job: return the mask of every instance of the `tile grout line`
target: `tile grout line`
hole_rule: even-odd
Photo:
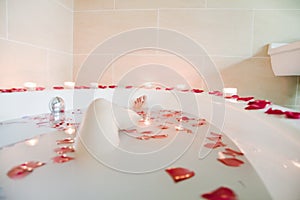
[[[113,6],[114,9],[112,10],[116,10],[116,0],[114,0],[114,8]]]

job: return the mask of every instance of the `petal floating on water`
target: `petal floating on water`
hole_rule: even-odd
[[[201,197],[202,197],[209,200],[237,200],[237,197],[235,193],[229,188],[225,187],[221,187],[209,193],[202,194]]]
[[[165,170],[173,179],[176,183],[190,178],[194,176],[195,174],[194,172],[188,169],[179,167],[177,168],[170,168]]]
[[[234,167],[238,167],[242,165],[243,163],[244,165],[244,162],[238,159],[234,158],[218,158],[217,160],[224,164],[228,166]]]

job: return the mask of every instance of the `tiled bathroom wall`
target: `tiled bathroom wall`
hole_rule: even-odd
[[[149,27],[164,28],[177,31],[193,40],[205,49],[222,76],[225,87],[237,87],[240,95],[253,95],[258,98],[268,99],[278,104],[300,109],[300,94],[299,77],[278,77],[274,76],[267,51],[268,43],[292,42],[300,40],[300,0],[264,0],[229,0],[155,0],[151,1],[145,0],[74,0],[74,78],[76,79],[81,68],[87,57],[97,46],[114,35],[133,29]],[[205,87],[205,78],[196,73],[190,65],[176,56],[160,52],[147,50],[132,53],[113,62],[103,76],[99,78],[103,83],[117,83],[129,72],[139,66],[151,63],[159,63],[180,72],[182,76],[186,78],[192,87]],[[165,74],[164,78],[168,79],[169,75]]]
[[[237,87],[240,95],[253,95],[257,98],[269,99],[275,103],[300,109],[300,78],[296,76],[292,77],[275,77],[272,71],[269,57],[267,53],[267,44],[274,42],[292,42],[300,40],[300,0],[251,0],[159,0],[61,0],[29,0],[25,1],[13,0],[0,0],[0,88],[21,86],[25,81],[32,81],[44,86],[60,85],[65,81],[72,80],[76,81],[79,73],[89,54],[103,42],[118,34],[134,29],[152,27],[173,30],[189,38],[204,48],[220,73],[225,87]],[[134,73],[140,66],[160,65],[164,68],[169,68],[183,77],[190,86],[207,88],[206,78],[199,74],[190,63],[176,55],[156,50],[140,50],[121,57],[112,63],[98,81],[104,84],[118,84],[130,72]],[[178,83],[174,78],[169,78],[169,74],[161,74],[157,77],[164,80],[172,86]],[[153,78],[150,71],[146,75],[132,80],[132,83]],[[96,55],[106,59],[110,59],[113,55]]]
[[[0,67],[1,71],[0,76],[0,88],[22,87],[24,82],[35,82],[40,86],[49,87],[56,84],[61,84],[67,80],[72,80],[73,62],[73,0],[28,0],[24,1],[16,0],[0,0]]]

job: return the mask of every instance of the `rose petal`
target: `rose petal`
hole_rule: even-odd
[[[224,164],[228,166],[234,167],[238,167],[243,164],[244,164],[244,162],[238,159],[234,158],[218,158],[217,160]]]
[[[173,88],[165,88],[165,90],[169,91],[175,89]]]
[[[209,200],[237,200],[237,197],[235,193],[230,189],[226,187],[221,187],[209,193],[202,194],[201,197],[202,197]]]
[[[24,166],[35,169],[36,168],[40,167],[45,165],[45,163],[36,161],[28,161],[30,162],[26,162],[20,165],[20,166]]]
[[[147,135],[142,135],[144,136],[136,137],[136,139],[143,140],[147,140],[151,139],[151,136]]]
[[[156,139],[161,139],[169,137],[168,136],[168,134],[162,134],[160,135],[155,135],[151,136],[151,138]]]
[[[7,176],[12,179],[18,179],[23,178],[30,174],[33,170],[33,168],[30,168],[30,169],[25,166],[15,166],[17,167],[13,167],[10,171],[7,172]]]
[[[282,115],[286,113],[281,110],[275,109],[274,110],[271,108],[270,108],[264,113],[269,114],[278,115]]]
[[[285,114],[286,118],[293,119],[300,119],[300,112],[296,112],[286,111]]]
[[[74,157],[70,157],[65,155],[59,155],[61,156],[57,156],[53,158],[52,159],[54,163],[63,163],[76,159]]]
[[[223,153],[227,155],[236,156],[243,156],[244,154],[242,152],[236,151],[230,148],[225,148],[225,151]]]
[[[141,134],[152,134],[154,132],[152,131],[142,131]]]
[[[62,147],[54,149],[54,151],[58,154],[62,154],[71,153],[75,152],[75,150],[73,146],[64,146],[66,147]]]
[[[112,85],[108,86],[109,88],[113,89],[117,87],[116,85]]]
[[[249,101],[255,98],[253,97],[239,97],[238,96],[237,101]]]
[[[98,85],[98,88],[102,89],[106,89],[108,87],[104,85]]]
[[[125,87],[126,89],[130,89],[134,87],[130,85]]]
[[[53,86],[53,89],[59,90],[63,90],[65,88],[62,86]]]
[[[30,161],[29,161],[14,167],[9,171],[7,172],[7,176],[12,179],[16,179],[23,178],[30,174],[34,169],[42,166],[46,164],[42,162]]]
[[[264,100],[253,100],[255,101],[251,101],[247,104],[249,105],[244,109],[249,110],[253,110],[262,109],[266,107],[267,105],[271,104],[271,102]]]
[[[172,178],[173,179],[175,183],[188,179],[194,176],[195,174],[194,172],[188,169],[179,167],[177,168],[170,168],[165,170]]]
[[[204,145],[207,149],[208,148],[214,149],[219,147],[223,147],[227,145],[221,142],[222,141],[218,141],[215,143],[208,143]]]
[[[192,89],[191,91],[195,93],[200,93],[204,92],[204,90],[198,89]]]
[[[73,144],[75,142],[74,139],[70,138],[65,138],[67,139],[57,140],[56,142],[58,145],[63,144]]]
[[[170,128],[169,127],[165,125],[160,125],[157,127],[163,130]]]

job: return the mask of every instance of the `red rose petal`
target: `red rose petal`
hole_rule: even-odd
[[[249,110],[253,110],[262,109],[266,107],[267,105],[271,104],[271,102],[264,100],[254,100],[256,101],[251,101],[249,102],[247,107],[244,109]]]
[[[117,87],[116,85],[112,85],[108,86],[109,88],[113,89]]]
[[[23,178],[30,174],[34,169],[42,166],[46,164],[45,163],[33,161],[29,161],[14,167],[9,171],[7,172],[7,176],[12,179],[16,179]]]
[[[58,145],[63,144],[73,144],[75,142],[74,139],[70,138],[68,138],[61,140],[57,140],[56,142]]]
[[[175,183],[188,179],[194,176],[195,174],[194,172],[188,169],[179,167],[180,168],[170,168],[165,170],[173,179]]]
[[[163,130],[170,128],[169,127],[165,125],[160,125],[157,127]]]
[[[225,151],[223,153],[227,155],[236,156],[243,156],[244,154],[242,152],[236,151],[230,148],[225,148]]]
[[[43,87],[36,87],[36,91],[42,91],[46,89]]]
[[[141,134],[152,134],[154,132],[152,131],[142,131]]]
[[[133,88],[133,86],[127,86],[124,88],[129,89]]]
[[[255,98],[253,97],[238,97],[237,100],[240,101],[249,101]]]
[[[221,187],[209,193],[202,194],[201,197],[202,197],[209,200],[237,200],[237,197],[235,193],[230,189],[226,187]]]
[[[151,138],[156,139],[161,139],[169,137],[168,136],[168,134],[162,134],[160,135],[155,135],[151,136]]]
[[[300,119],[300,112],[296,112],[286,111],[285,114],[286,118],[293,119]]]
[[[35,169],[36,168],[40,167],[44,165],[45,165],[45,163],[36,161],[28,161],[30,162],[26,162],[20,165],[20,166],[24,166]]]
[[[65,88],[62,86],[53,86],[53,89],[59,90],[63,90]]]
[[[271,108],[270,108],[264,113],[269,114],[278,115],[282,115],[286,113],[282,111],[281,110],[275,109],[274,110]]]
[[[234,167],[238,167],[243,164],[244,164],[244,162],[238,159],[234,158],[218,158],[217,160],[224,164],[228,166]]]
[[[108,87],[103,85],[98,85],[98,88],[102,89],[106,89]]]
[[[165,90],[169,91],[175,89],[173,88],[165,88]]]
[[[74,157],[70,157],[65,155],[59,155],[61,156],[57,156],[53,158],[52,159],[54,163],[63,163],[76,159]]]
[[[185,89],[181,90],[181,92],[188,92],[190,90],[188,89]]]
[[[204,92],[204,90],[198,89],[192,89],[191,91],[195,93],[200,93]]]
[[[204,146],[207,148],[216,149],[214,148],[223,147],[227,145],[221,142],[222,141],[218,141],[215,143],[206,143]]]
[[[136,137],[136,139],[143,140],[147,140],[151,139],[151,136],[147,135],[142,135],[144,136]]]
[[[75,150],[73,146],[64,146],[66,147],[62,147],[54,149],[54,151],[58,154],[62,154],[71,153],[75,152]]]
[[[13,167],[10,171],[7,172],[7,176],[12,179],[18,179],[23,178],[30,174],[33,170],[33,168],[28,168],[25,166],[15,166],[17,167]]]

